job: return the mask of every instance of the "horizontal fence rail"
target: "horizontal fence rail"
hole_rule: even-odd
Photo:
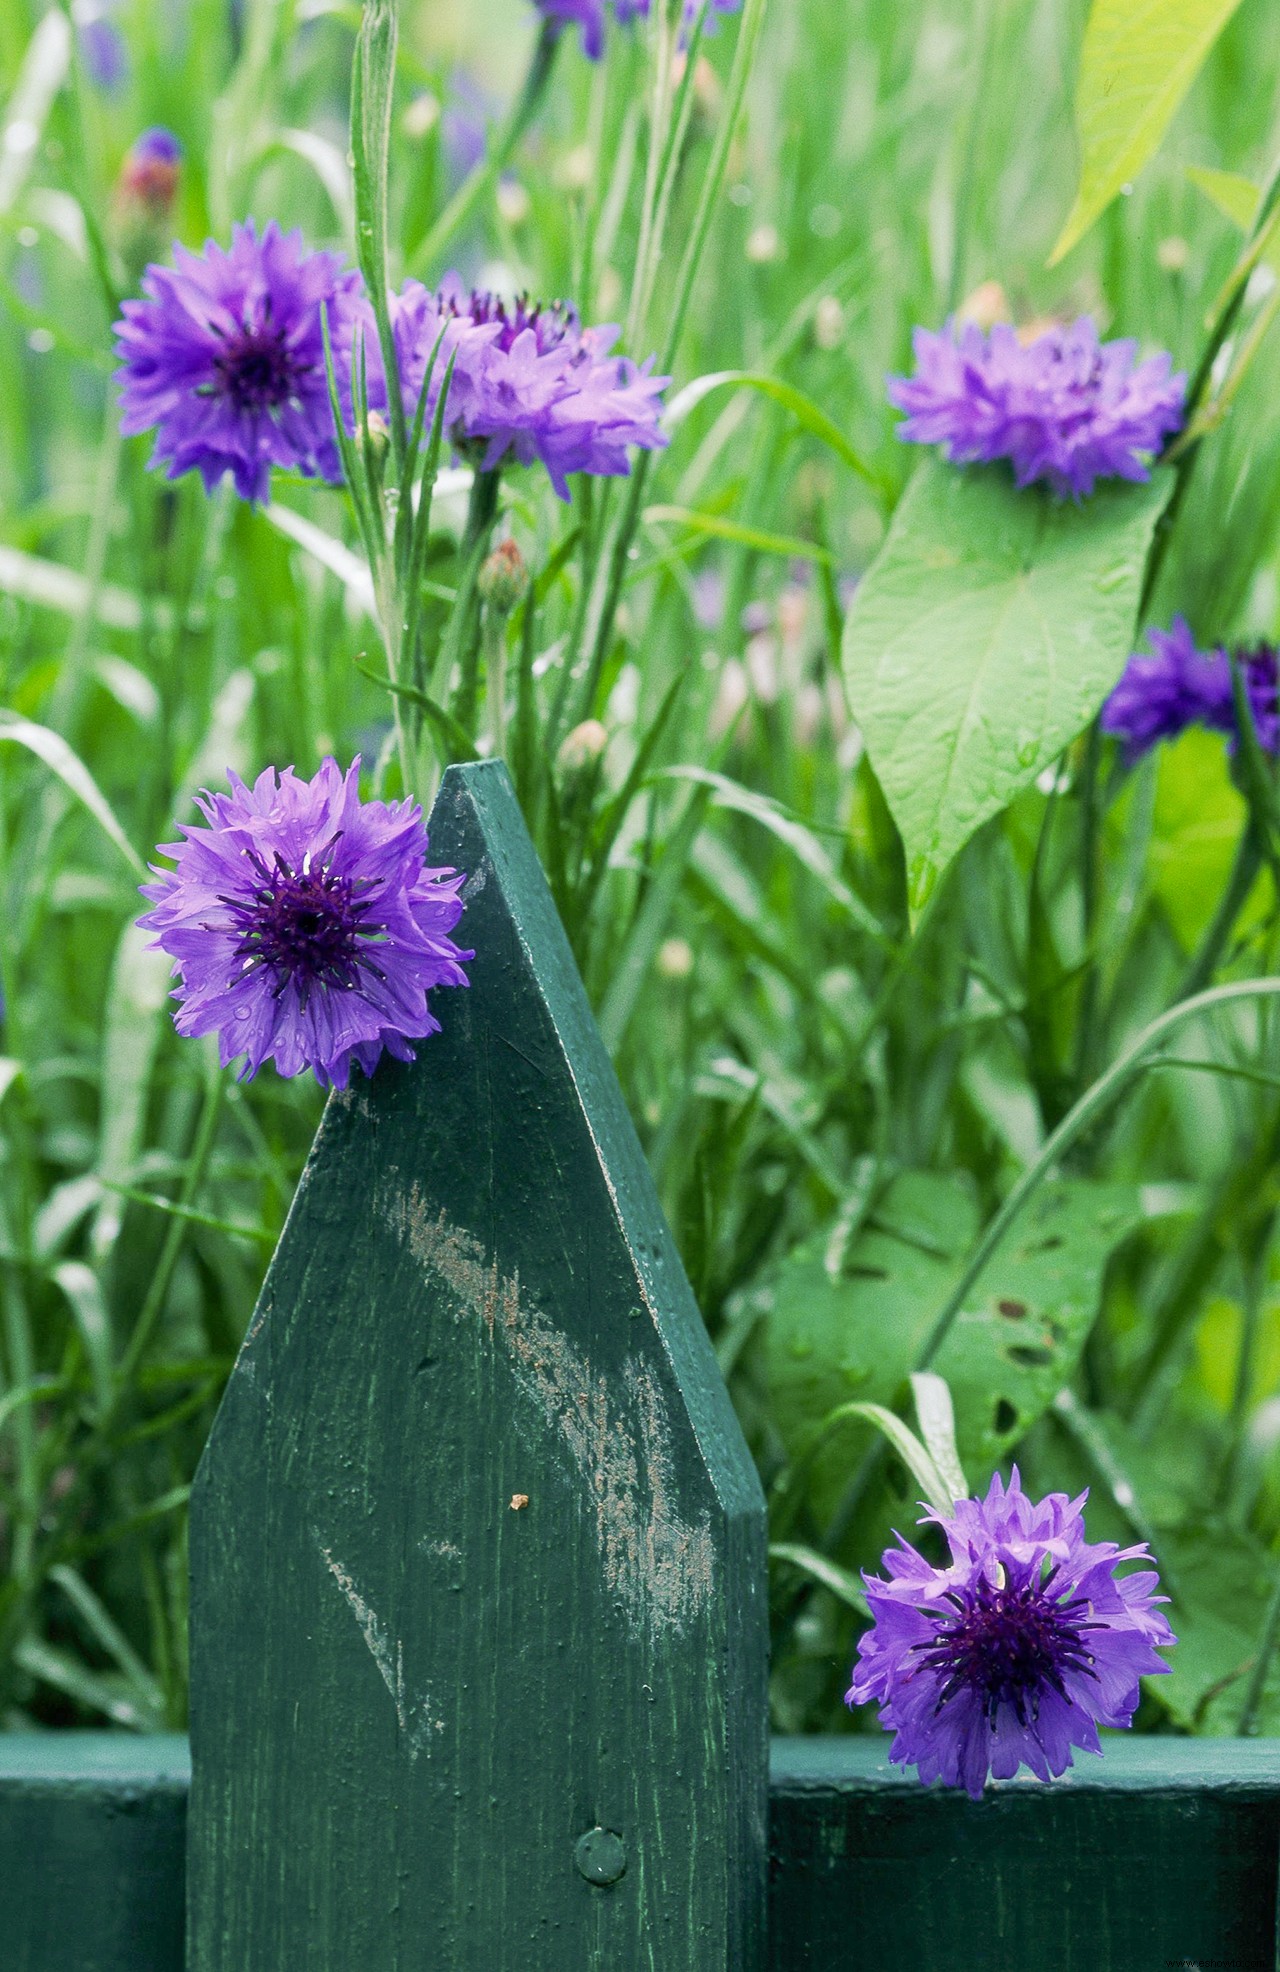
[[[1271,1972],[1276,1962],[1277,1859],[1280,1854],[1280,1743],[1159,1739],[1116,1741],[1049,1789],[1029,1779],[993,1784],[985,1801],[921,1786],[887,1766],[884,1742],[871,1737],[775,1739],[770,1763],[770,1972],[1162,1972],[1169,1967]],[[0,1961],[8,1972],[184,1972],[183,1903],[189,1761],[184,1738],[69,1733],[0,1737]],[[424,1960],[422,1972],[445,1972],[442,1958]],[[512,1958],[494,1961],[494,1972],[517,1972]]]

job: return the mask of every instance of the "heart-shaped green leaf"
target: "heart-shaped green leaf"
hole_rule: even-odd
[[[1148,485],[1104,485],[1078,507],[1037,487],[1018,490],[1004,467],[959,471],[931,458],[918,470],[899,505],[882,550],[855,594],[845,633],[844,664],[851,706],[906,847],[912,910],[920,910],[946,866],[970,835],[1051,763],[1090,720],[1119,676],[1132,647],[1143,570],[1153,530],[1171,491],[1172,474],[1158,469]]]

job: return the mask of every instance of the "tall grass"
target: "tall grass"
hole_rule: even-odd
[[[1222,741],[1193,733],[1132,771],[1081,750],[970,843],[919,931],[909,928],[901,846],[840,690],[837,643],[847,590],[874,555],[913,461],[895,439],[883,377],[980,282],[999,279],[1022,316],[1089,311],[1193,367],[1239,239],[1184,172],[1189,162],[1263,177],[1280,141],[1280,77],[1263,0],[1244,0],[1156,162],[1060,269],[1044,270],[1074,182],[1069,94],[1084,13],[1077,0],[774,1],[672,359],[673,442],[649,469],[615,618],[605,579],[630,489],[579,486],[567,510],[530,476],[508,478],[509,524],[535,578],[508,654],[528,699],[509,741],[520,792],[687,1265],[775,1503],[775,1718],[788,1729],[832,1725],[859,1615],[851,1570],[914,1510],[893,1465],[853,1495],[866,1427],[836,1431],[803,1463],[823,1413],[843,1395],[897,1393],[901,1335],[933,1316],[977,1232],[1098,1072],[1188,986],[1272,969],[1278,889],[1265,867],[1225,939],[1205,947],[1245,823]],[[62,16],[16,0],[0,13],[0,74],[10,131],[0,179],[0,699],[15,718],[0,731],[3,1216],[0,1673],[7,1724],[180,1725],[185,1713],[185,1495],[321,1108],[310,1083],[225,1085],[205,1052],[172,1036],[164,968],[132,929],[139,863],[226,769],[385,754],[388,700],[365,673],[379,639],[343,493],[276,478],[276,512],[151,475],[145,442],[119,440],[109,328],[149,249],[115,191],[123,152],[145,124],[172,126],[187,154],[171,230],[192,245],[250,212],[353,254],[347,120],[355,10],[328,4],[122,5],[130,76],[115,93],[96,86]],[[1052,1194],[1071,1263],[1023,1251],[1030,1328],[1011,1316],[986,1436],[1042,1487],[1092,1485],[1099,1533],[1153,1539],[1175,1594],[1180,1650],[1142,1722],[1174,1731],[1280,1726],[1280,1684],[1259,1652],[1280,1530],[1280,1302],[1275,1259],[1280,1092],[1268,1004],[1207,1016],[1077,1145]],[[540,113],[441,261],[483,280],[576,299],[586,319],[626,321],[637,357],[667,341],[742,23],[731,19],[701,47],[661,258],[645,215],[653,52],[622,33],[598,70],[566,42]],[[1149,617],[1185,611],[1203,642],[1280,631],[1280,420],[1268,347],[1200,463]],[[500,120],[537,26],[524,0],[404,9],[393,125],[392,276],[413,265],[459,177],[459,128],[477,99]],[[459,581],[465,494],[438,492],[427,612]],[[680,400],[690,381],[730,370],[782,380],[800,400],[727,383]],[[26,720],[62,737],[67,753],[33,752]],[[845,451],[831,449],[808,403],[837,425]]]

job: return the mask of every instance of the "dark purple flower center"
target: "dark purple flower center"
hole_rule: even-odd
[[[510,350],[517,337],[525,330],[534,331],[539,355],[544,354],[568,341],[575,340],[579,331],[579,318],[571,305],[558,301],[547,304],[533,302],[527,295],[508,302],[488,291],[473,290],[463,303],[455,299],[445,301],[445,308],[456,316],[465,316],[477,324],[499,323],[501,331],[496,346],[505,352]]]
[[[935,1711],[964,1689],[980,1694],[985,1712],[994,1728],[1001,1703],[1013,1704],[1019,1723],[1027,1726],[1038,1714],[1041,1695],[1046,1686],[1066,1697],[1062,1676],[1069,1670],[1094,1675],[1085,1633],[1098,1626],[1086,1620],[1088,1605],[1083,1599],[1062,1600],[1052,1594],[1053,1570],[1042,1580],[1035,1576],[1022,1583],[995,1588],[983,1578],[974,1589],[945,1597],[958,1610],[955,1618],[939,1624],[930,1643],[913,1646],[922,1661],[938,1674],[941,1680]]]
[[[282,331],[269,322],[254,326],[244,325],[238,334],[229,338],[214,363],[219,389],[228,396],[238,411],[257,412],[282,406],[294,395],[298,369]]]
[[[381,879],[359,879],[335,874],[326,866],[334,845],[331,841],[317,857],[305,857],[302,868],[294,871],[278,854],[270,869],[255,855],[252,859],[259,880],[250,898],[221,897],[241,937],[234,951],[247,970],[266,968],[275,973],[277,996],[291,981],[297,985],[304,1005],[313,987],[349,989],[358,984],[361,968],[381,978],[381,970],[371,963],[371,945],[382,934],[382,924],[367,921]]]

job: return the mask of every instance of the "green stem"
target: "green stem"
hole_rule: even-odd
[[[1047,1176],[1147,1065],[1147,1057],[1180,1023],[1240,999],[1280,998],[1280,977],[1229,982],[1202,993],[1171,1008],[1151,1022],[1084,1095],[1049,1136],[1040,1154],[1020,1177],[982,1235],[930,1329],[913,1367],[918,1370],[928,1369],[936,1359],[973,1286],[996,1253],[1021,1212]],[[878,1447],[865,1458],[840,1503],[825,1536],[824,1546],[833,1550],[845,1533],[879,1459]]]
[[[1252,890],[1263,863],[1263,852],[1259,832],[1251,817],[1240,837],[1230,875],[1215,912],[1180,986],[1177,998],[1181,1001],[1197,995],[1210,981],[1229,940],[1240,913]]]
[[[549,19],[543,24],[522,89],[502,130],[409,257],[408,271],[418,277],[438,261],[449,242],[465,225],[477,207],[505,171],[537,111],[550,79],[564,24]]]
[[[1252,1242],[1253,1248],[1246,1265],[1240,1342],[1227,1425],[1227,1443],[1219,1474],[1218,1504],[1224,1507],[1230,1498],[1239,1472],[1248,1423],[1249,1403],[1266,1281],[1266,1270],[1271,1236],[1274,1229],[1274,1214],[1267,1214],[1261,1228]]]
[[[990,1223],[931,1328],[915,1367],[927,1369],[936,1357],[970,1291],[1024,1207],[1050,1172],[1147,1064],[1146,1057],[1173,1030],[1187,1020],[1239,999],[1280,997],[1280,978],[1231,982],[1202,992],[1166,1011],[1149,1024],[1082,1097],[1052,1133],[1034,1163],[1023,1173]]]
[[[1099,897],[1098,872],[1098,836],[1100,817],[1098,782],[1103,737],[1096,717],[1088,729],[1079,787],[1081,832],[1079,860],[1083,946],[1086,968],[1078,1015],[1075,1067],[1076,1087],[1085,1085],[1091,1072],[1100,980],[1094,947],[1097,928]]]
[[[118,1411],[123,1395],[129,1390],[162,1313],[173,1273],[188,1231],[188,1220],[177,1214],[170,1221],[162,1249],[140,1313],[116,1371],[116,1397],[98,1425],[102,1434]],[[225,1075],[215,1066],[210,1071],[192,1145],[176,1204],[185,1209],[190,1207],[204,1177],[216,1135],[224,1097]]]
[[[669,373],[678,347],[711,222],[715,211],[764,20],[767,0],[746,0],[721,120],[680,269],[666,338],[657,365],[659,373]],[[629,551],[639,522],[652,453],[646,452],[634,463],[624,507],[602,559],[592,597],[586,639],[591,652],[581,703],[590,705],[608,653],[609,642],[627,568]],[[571,646],[565,661],[572,666],[578,652]]]
[[[1207,401],[1216,359],[1237,319],[1243,304],[1255,251],[1271,222],[1280,192],[1280,159],[1276,162],[1262,192],[1248,242],[1217,313],[1188,394],[1187,432],[1192,430]],[[1204,441],[1201,433],[1185,441],[1181,450],[1174,449],[1175,486],[1170,501],[1156,524],[1136,619],[1140,628],[1154,596],[1163,564]]]
[[[446,652],[449,661],[441,680],[442,696],[447,687],[454,660],[460,663],[459,681],[451,711],[470,739],[474,738],[478,698],[478,677],[481,628],[477,581],[497,513],[501,479],[501,468],[487,472],[477,470],[472,483],[466,526],[460,552],[462,571]]]

